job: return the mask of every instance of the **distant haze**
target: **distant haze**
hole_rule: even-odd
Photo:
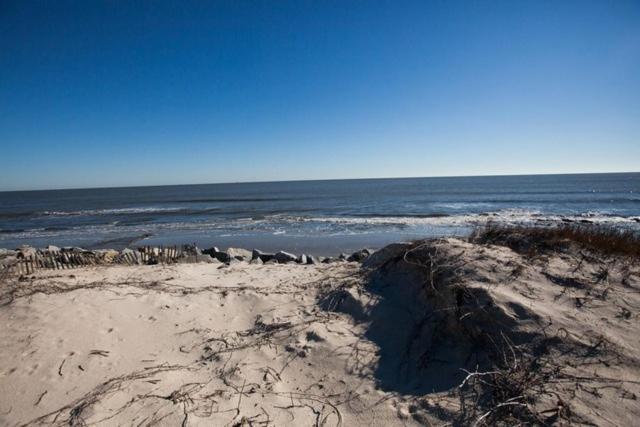
[[[0,190],[377,177],[439,176],[639,171],[640,155],[640,1],[375,2],[225,1],[216,2],[4,1],[0,7]]]

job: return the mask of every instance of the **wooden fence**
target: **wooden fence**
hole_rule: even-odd
[[[112,258],[99,253],[89,251],[83,252],[53,251],[37,252],[33,255],[17,259],[14,263],[0,266],[5,272],[23,275],[32,274],[38,269],[52,269],[59,270],[72,269],[89,266],[118,264],[125,265],[170,264],[175,263],[178,258],[182,257],[188,246],[157,247],[143,246],[130,251],[124,251]]]

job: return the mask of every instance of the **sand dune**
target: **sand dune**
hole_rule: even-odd
[[[637,333],[640,282],[638,266],[626,260],[598,256],[578,248],[534,256],[522,255],[505,246],[480,245],[452,238],[409,244],[393,245],[375,253],[364,263],[251,265],[247,263],[90,267],[72,271],[40,271],[23,279],[7,278],[2,286],[0,368],[0,425],[362,425],[366,426],[518,423],[630,425],[640,416],[640,339]]]

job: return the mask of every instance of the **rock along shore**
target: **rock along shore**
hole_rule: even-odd
[[[337,262],[362,262],[374,252],[369,249],[362,249],[350,254],[341,254],[337,257],[318,257],[307,254],[295,254],[284,251],[272,252],[264,252],[258,249],[249,250],[231,247],[225,250],[221,250],[215,246],[205,249],[201,249],[195,245],[165,246],[157,247],[145,246],[134,248],[126,248],[120,251],[113,249],[106,249],[88,250],[78,247],[59,247],[50,245],[45,248],[36,248],[29,246],[23,246],[14,250],[8,249],[0,249],[0,271],[22,274],[29,274],[38,269],[63,269],[94,265],[143,265],[185,263],[219,263],[230,264],[240,262],[247,262],[253,264],[294,264],[309,265],[321,263],[327,264]]]

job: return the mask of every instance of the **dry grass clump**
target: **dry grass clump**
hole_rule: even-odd
[[[520,254],[534,255],[542,252],[563,249],[574,244],[602,255],[621,256],[640,258],[640,232],[636,230],[622,229],[609,226],[568,224],[550,227],[534,226],[509,226],[490,223],[483,227],[476,229],[470,237],[470,241],[478,243],[487,243],[507,246]]]

